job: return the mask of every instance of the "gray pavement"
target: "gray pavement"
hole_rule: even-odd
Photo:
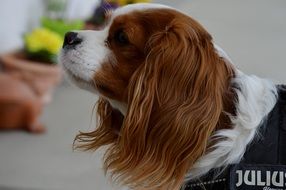
[[[46,134],[37,136],[21,132],[10,132],[0,133],[0,190],[117,190],[120,188],[111,185],[104,176],[101,167],[101,160],[102,152],[96,153],[91,153],[73,152],[72,147],[73,139],[79,130],[87,130],[93,128],[94,124],[90,121],[92,117],[92,108],[98,97],[87,92],[82,91],[65,83],[56,90],[53,103],[45,109],[42,119],[48,130]],[[172,5],[192,16],[204,25],[213,36],[216,43],[220,45],[231,57],[236,65],[245,72],[254,74],[271,79],[279,83],[283,82],[286,83],[286,60],[285,56],[286,50],[286,0],[253,0],[249,1],[245,0],[190,0],[170,1],[158,0],[154,2],[159,2]]]

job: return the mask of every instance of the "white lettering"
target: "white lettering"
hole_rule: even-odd
[[[243,181],[243,171],[241,170],[237,170],[236,172],[238,175],[238,182],[236,183],[236,187],[238,187],[242,185]]]
[[[250,186],[254,186],[256,181],[255,175],[255,171],[246,170],[244,177],[244,182],[245,184]],[[249,174],[251,171],[251,178],[249,181]]]
[[[276,181],[278,172],[276,171],[274,172],[273,173],[272,178],[272,182],[274,186],[281,187],[283,187],[284,183],[283,172],[279,172],[279,182]]]
[[[266,185],[269,186],[270,186],[271,182],[271,172],[270,171],[266,171]]]
[[[258,185],[256,186],[265,187],[262,189],[267,190],[270,186],[281,187],[286,187],[286,173],[282,171],[263,171],[263,174],[261,170],[244,170],[246,171],[240,170],[236,170],[237,178],[236,188],[237,187],[239,187],[243,185],[244,184],[249,186],[253,186]],[[271,187],[269,190],[272,189]]]
[[[261,178],[262,174],[261,176],[261,171],[257,171],[257,185],[260,186],[265,186],[266,182],[263,182]]]

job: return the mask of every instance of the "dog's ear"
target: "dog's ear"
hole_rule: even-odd
[[[97,126],[96,130],[91,132],[85,132],[87,133],[81,132],[76,137],[74,143],[74,148],[82,149],[86,151],[92,150],[90,151],[96,150],[101,147],[107,145],[112,145],[116,144],[118,138],[118,134],[122,125],[123,120],[123,116],[118,110],[114,109],[106,99],[100,98],[99,99],[96,104],[97,106],[97,119],[96,117]]]
[[[203,155],[206,150],[209,138],[219,123],[219,119],[223,111],[223,95],[227,89],[232,71],[216,53],[211,40],[211,36],[197,23],[191,19],[184,22],[173,19],[164,31],[154,34],[148,43],[149,55],[130,81],[129,90],[128,110],[121,129],[116,146],[111,147],[107,153],[106,167],[124,183],[134,188],[143,187],[147,189],[179,189],[185,175],[199,157]]]

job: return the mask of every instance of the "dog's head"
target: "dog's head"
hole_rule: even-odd
[[[226,126],[228,121],[223,113],[231,108],[230,80],[233,76],[233,69],[223,58],[219,56],[212,42],[212,37],[200,24],[191,18],[171,8],[159,5],[149,4],[138,4],[124,7],[116,10],[102,31],[80,31],[67,34],[61,56],[61,61],[65,70],[73,81],[80,87],[98,93],[101,97],[98,104],[99,126],[95,131],[78,135],[77,140],[84,143],[79,146],[88,150],[94,150],[104,145],[109,145],[105,157],[105,169],[111,171],[114,177],[133,188],[150,189],[179,189],[186,173],[207,149],[211,135],[216,129]]]

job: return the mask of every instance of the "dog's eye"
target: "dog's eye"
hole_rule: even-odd
[[[129,43],[129,41],[128,37],[124,31],[122,30],[120,30],[116,32],[114,36],[115,41],[122,45],[125,45]]]

